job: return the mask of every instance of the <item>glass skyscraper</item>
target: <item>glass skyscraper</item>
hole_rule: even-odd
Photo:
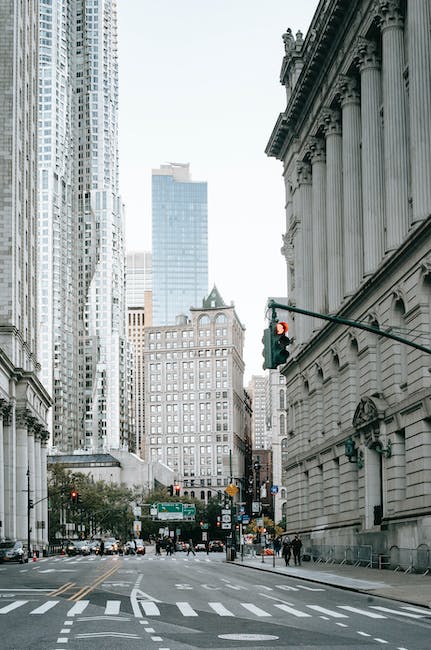
[[[153,325],[174,325],[179,314],[188,314],[190,308],[200,305],[208,292],[208,269],[207,182],[192,182],[188,164],[169,163],[156,170],[152,170],[152,248],[153,270]]]

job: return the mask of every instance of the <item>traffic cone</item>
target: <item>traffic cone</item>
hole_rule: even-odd
[[[32,561],[35,562],[37,561],[36,551],[34,549],[33,552],[33,557]]]

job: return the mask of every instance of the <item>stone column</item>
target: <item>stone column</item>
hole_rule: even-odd
[[[44,527],[42,531],[42,537],[44,545],[48,545],[48,489],[47,466],[47,446],[49,438],[49,432],[44,430],[41,435],[41,460],[40,464],[41,478],[42,515],[41,519],[44,523]]]
[[[343,220],[345,296],[352,295],[357,289],[363,277],[363,238],[362,205],[361,160],[361,120],[360,97],[355,78],[340,76],[338,85],[342,109],[343,193]]]
[[[35,453],[35,427],[36,423],[34,417],[29,417],[27,420],[27,460],[30,478],[30,498],[34,505],[36,501],[36,476]],[[36,515],[36,507],[34,506],[30,511],[30,523],[32,547],[37,542]]]
[[[380,113],[382,101],[381,84],[381,67],[376,44],[361,37],[358,41],[358,50],[359,68],[361,75],[361,113],[362,135],[362,189],[363,211],[364,257],[364,274],[369,275],[374,272],[384,256],[384,231],[385,217],[384,184],[383,133]]]
[[[344,293],[343,270],[343,225],[342,221],[343,207],[342,170],[342,143],[340,114],[336,111],[327,109],[321,114],[326,138],[326,209],[328,277],[328,310],[331,314],[339,309]]]
[[[312,168],[312,225],[313,245],[314,303],[314,310],[321,313],[327,313],[328,307],[327,264],[327,249],[326,234],[327,230],[326,217],[326,157],[324,140],[320,138],[312,138],[309,143],[310,149],[310,157]],[[315,319],[314,327],[319,328],[322,324],[321,320]]]
[[[383,96],[384,138],[385,191],[386,209],[386,246],[387,250],[397,249],[407,234],[409,223],[408,187],[409,181],[408,146],[406,108],[406,91],[404,77],[404,70],[405,66],[404,55],[403,20],[399,0],[378,0],[378,5],[382,37],[382,64]]]
[[[39,424],[35,431],[34,439],[35,445],[34,450],[35,454],[35,470],[34,493],[35,508],[36,530],[36,544],[42,545],[43,531],[37,528],[37,523],[43,520],[42,512],[43,514],[42,492],[41,473],[42,475],[41,462],[41,436],[42,428]]]
[[[409,92],[410,139],[410,151],[412,182],[413,221],[417,221],[427,218],[431,212],[431,77],[431,41],[430,37],[431,15],[431,5],[429,0],[409,0],[408,5],[408,38]]]
[[[5,536],[12,538],[17,538],[16,522],[16,439],[14,402],[12,400],[3,415],[3,431],[4,453],[4,475],[5,489],[4,498],[5,514],[4,531]]]
[[[16,525],[17,537],[21,539],[27,539],[27,481],[28,459],[28,438],[27,423],[28,413],[26,409],[18,409],[16,415],[16,484],[17,488],[16,493]]]
[[[313,273],[313,244],[312,221],[312,197],[311,174],[311,168],[309,163],[302,161],[297,163],[297,180],[299,188],[300,202],[300,216],[302,236],[302,246],[301,253],[303,273],[302,304],[297,302],[298,306],[307,309],[313,310],[314,304]],[[296,330],[301,342],[305,342],[310,336],[312,329],[312,319],[309,317],[303,317],[301,331]]]
[[[5,466],[4,445],[3,422],[3,416],[6,411],[8,404],[7,400],[0,399],[0,523],[0,538],[5,537]]]

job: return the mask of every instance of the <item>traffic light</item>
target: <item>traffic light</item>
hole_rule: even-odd
[[[174,494],[174,487],[175,486],[172,485],[168,486],[168,492],[170,496],[173,496]]]
[[[180,485],[176,484],[174,487],[175,492],[175,496],[179,497],[180,495]]]
[[[264,335],[262,339],[264,346],[263,352],[264,360],[263,369],[275,369],[286,362],[289,356],[289,353],[286,348],[290,344],[290,340],[287,335],[288,329],[288,324],[283,321],[270,321],[269,327],[264,330]]]

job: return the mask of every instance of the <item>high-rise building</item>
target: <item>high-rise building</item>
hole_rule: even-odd
[[[39,357],[37,292],[39,275],[37,265],[37,124],[37,99],[38,1],[10,0],[0,2],[0,30],[2,41],[0,52],[0,225],[0,537],[30,539],[30,543],[43,544],[47,542],[47,490],[46,457],[48,436],[47,421],[51,399],[39,379]],[[28,510],[28,498],[34,502],[34,508]]]
[[[250,411],[243,387],[243,355],[244,329],[238,318],[233,305],[225,305],[215,286],[200,308],[190,309],[190,318],[180,316],[175,325],[146,327],[145,340],[145,458],[149,461],[161,461],[173,469],[175,482],[179,482],[183,495],[204,499],[213,496],[233,479],[241,484],[246,468],[246,454],[250,444]]]
[[[285,435],[281,442],[288,532],[301,532],[304,544],[371,546],[374,555],[392,549],[398,566],[397,549],[408,548],[415,563],[421,549],[430,547],[431,474],[430,423],[431,380],[429,369],[431,294],[431,38],[430,32],[431,8],[429,0],[385,1],[341,0],[319,4],[307,35],[285,32],[281,81],[286,89],[287,104],[276,121],[266,152],[282,161],[286,200],[286,231],[284,235],[289,305],[339,318],[329,322],[300,314],[288,317],[293,340],[290,359],[281,369],[285,379]],[[400,566],[413,567],[403,559]]]
[[[129,448],[141,456],[144,454],[145,411],[144,392],[144,344],[145,328],[152,325],[152,301],[151,252],[135,252],[127,254],[126,283],[126,294],[128,329],[128,339],[131,346],[132,360],[132,409],[134,424],[134,448]]]
[[[208,248],[207,217],[207,182],[192,182],[189,164],[168,163],[152,171],[152,251],[153,273],[153,324],[158,325],[173,325],[178,314],[188,314],[191,307],[201,304],[208,291]]]
[[[40,183],[40,241],[41,297],[40,331],[43,345],[42,370],[44,383],[53,394],[52,444],[65,452],[78,448],[93,450],[127,447],[130,434],[128,404],[128,374],[126,370],[125,275],[123,216],[118,184],[118,115],[117,17],[115,0],[84,1],[44,0],[40,5],[39,163]]]

